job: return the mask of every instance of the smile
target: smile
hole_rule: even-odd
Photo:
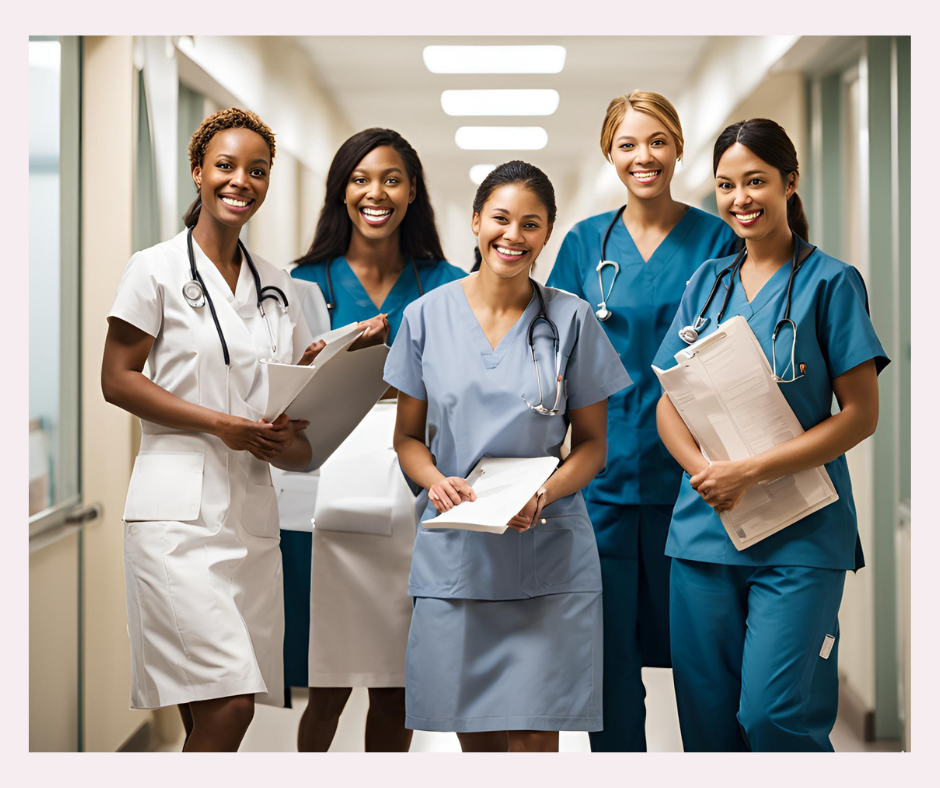
[[[237,209],[243,209],[248,207],[253,201],[251,200],[244,200],[226,196],[221,196],[221,201],[228,206]]]
[[[369,225],[381,225],[388,221],[393,213],[393,209],[387,208],[364,207],[359,210],[361,214]]]
[[[651,171],[641,171],[631,172],[630,175],[636,180],[641,183],[649,183],[657,179],[661,173],[661,170],[655,170]]]
[[[528,253],[528,250],[512,249],[505,247],[496,245],[494,247],[497,254],[501,259],[509,261],[516,261],[522,256]]]
[[[731,213],[739,223],[746,226],[753,224],[763,214],[763,209],[746,214],[742,213]]]

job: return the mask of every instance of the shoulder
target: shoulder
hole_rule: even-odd
[[[857,269],[852,265],[830,255],[817,248],[805,260],[803,266],[816,277],[827,280],[833,280],[841,278],[853,278],[861,276]]]
[[[403,311],[403,321],[416,322],[422,322],[428,314],[432,314],[444,304],[452,303],[457,291],[461,286],[460,280],[456,279],[445,283],[425,292],[425,294],[408,304]]]
[[[272,284],[282,287],[290,282],[291,275],[289,271],[284,268],[277,266],[263,258],[249,251],[252,261],[258,271],[261,281],[263,287]]]
[[[540,286],[546,303],[546,309],[552,311],[552,319],[557,322],[570,317],[580,320],[592,312],[592,307],[588,302],[576,295],[562,289],[541,285],[536,286]]]
[[[688,212],[693,222],[693,228],[696,233],[713,237],[721,241],[729,243],[737,242],[737,236],[729,225],[721,218],[711,213],[694,206],[689,206]]]
[[[176,275],[183,267],[188,271],[189,262],[186,247],[186,232],[184,231],[173,238],[137,252],[129,260],[125,270],[137,274],[149,274],[158,280]]]
[[[587,218],[575,223],[565,236],[580,239],[590,239],[602,236],[610,226],[616,216],[618,209],[614,209]]]
[[[427,279],[427,284],[434,288],[436,288],[442,284],[460,279],[468,274],[463,269],[444,260],[424,260],[415,262],[423,281]]]
[[[315,263],[305,263],[295,266],[290,272],[290,277],[307,281],[318,282],[325,277],[326,261],[322,261]]]

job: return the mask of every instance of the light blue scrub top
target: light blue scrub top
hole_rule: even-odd
[[[805,431],[831,416],[834,379],[867,360],[874,359],[879,373],[889,362],[869,317],[867,291],[858,270],[818,250],[809,255],[794,277],[790,318],[797,324],[796,364],[806,364],[806,375],[795,382],[778,385]],[[666,553],[672,557],[712,563],[754,566],[789,565],[852,571],[865,566],[846,458],[842,455],[825,466],[840,499],[741,552],[734,548],[714,510],[691,487],[688,474],[684,474],[667,541]],[[791,264],[780,267],[749,304],[737,275],[725,319],[738,315],[745,317],[770,362],[772,329],[784,315]],[[693,323],[704,305],[718,272],[732,264],[733,257],[706,262],[694,275],[685,292],[675,318],[653,363],[664,369],[675,366],[674,354],[688,346],[678,336],[679,329]],[[777,338],[777,374],[782,375],[790,359],[792,332],[784,327]],[[706,315],[711,318],[706,334],[714,328],[726,290],[720,287]]]
[[[526,336],[540,305],[535,293],[521,317],[493,350],[469,305],[459,281],[435,289],[406,308],[399,332],[386,363],[384,380],[404,393],[428,403],[426,439],[440,471],[446,476],[466,477],[481,457],[558,457],[570,422],[566,411],[593,405],[632,383],[587,303],[568,293],[539,285],[549,318],[557,325],[562,376],[566,379],[558,416],[539,415],[528,408],[521,395],[535,405],[539,400],[536,370]],[[409,583],[411,596],[494,600],[517,599],[556,593],[601,591],[600,567],[593,531],[580,491],[547,505],[542,512],[547,522],[521,534],[511,529],[500,535],[458,530],[418,529]],[[533,334],[546,405],[553,405],[556,391],[553,344],[548,326],[540,320]],[[417,501],[422,521],[437,514],[424,491]]]
[[[635,385],[612,396],[608,404],[608,463],[590,486],[591,500],[622,504],[674,504],[683,472],[660,441],[654,412],[662,391],[650,365],[675,314],[688,280],[705,260],[726,256],[736,250],[736,235],[721,219],[691,206],[649,259],[645,262],[621,219],[615,223],[606,246],[607,260],[619,262],[620,270],[606,304],[613,315],[601,324]],[[566,235],[547,283],[586,299],[595,310],[602,299],[596,268],[601,257],[602,240],[617,212],[612,210],[577,223]],[[602,273],[606,295],[615,271],[606,265]]]
[[[376,307],[344,257],[336,257],[332,262],[330,269],[336,307],[331,313],[331,326],[335,328],[369,319],[379,313],[387,313],[390,330],[388,345],[393,343],[402,319],[404,307],[421,296],[411,263],[407,263],[380,308]],[[425,294],[443,284],[467,276],[463,270],[445,261],[415,261]],[[293,277],[317,283],[325,299],[330,298],[326,275],[326,263],[300,265],[290,272]]]

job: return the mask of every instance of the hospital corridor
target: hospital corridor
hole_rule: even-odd
[[[810,751],[911,753],[911,40],[909,36],[370,36],[29,36],[29,752],[551,751],[572,752]]]

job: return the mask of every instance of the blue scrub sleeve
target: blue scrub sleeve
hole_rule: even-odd
[[[581,248],[578,234],[573,229],[565,237],[557,255],[552,269],[546,283],[547,286],[566,291],[584,299],[580,266]]]
[[[874,359],[878,374],[888,365],[889,360],[876,334],[870,317],[866,287],[860,273],[852,266],[847,265],[828,281],[825,295],[817,316],[817,331],[830,378],[834,379],[867,360]]]
[[[695,273],[689,281],[684,292],[675,316],[651,364],[665,370],[675,366],[675,354],[687,346],[678,333],[681,329],[692,324],[704,305],[704,301],[707,297],[707,289],[700,298],[699,292],[704,278],[706,289],[710,288],[714,280],[714,266],[713,261],[706,261]],[[723,294],[719,293],[716,297],[721,298]]]
[[[386,360],[384,375],[385,382],[412,397],[427,402],[427,395],[423,377],[423,368],[422,361],[424,345],[424,328],[423,313],[415,303],[405,309],[399,329]]]
[[[567,404],[568,410],[586,407],[596,403],[632,385],[631,379],[609,339],[588,306],[577,318],[580,323],[578,339],[568,360],[566,375]]]

